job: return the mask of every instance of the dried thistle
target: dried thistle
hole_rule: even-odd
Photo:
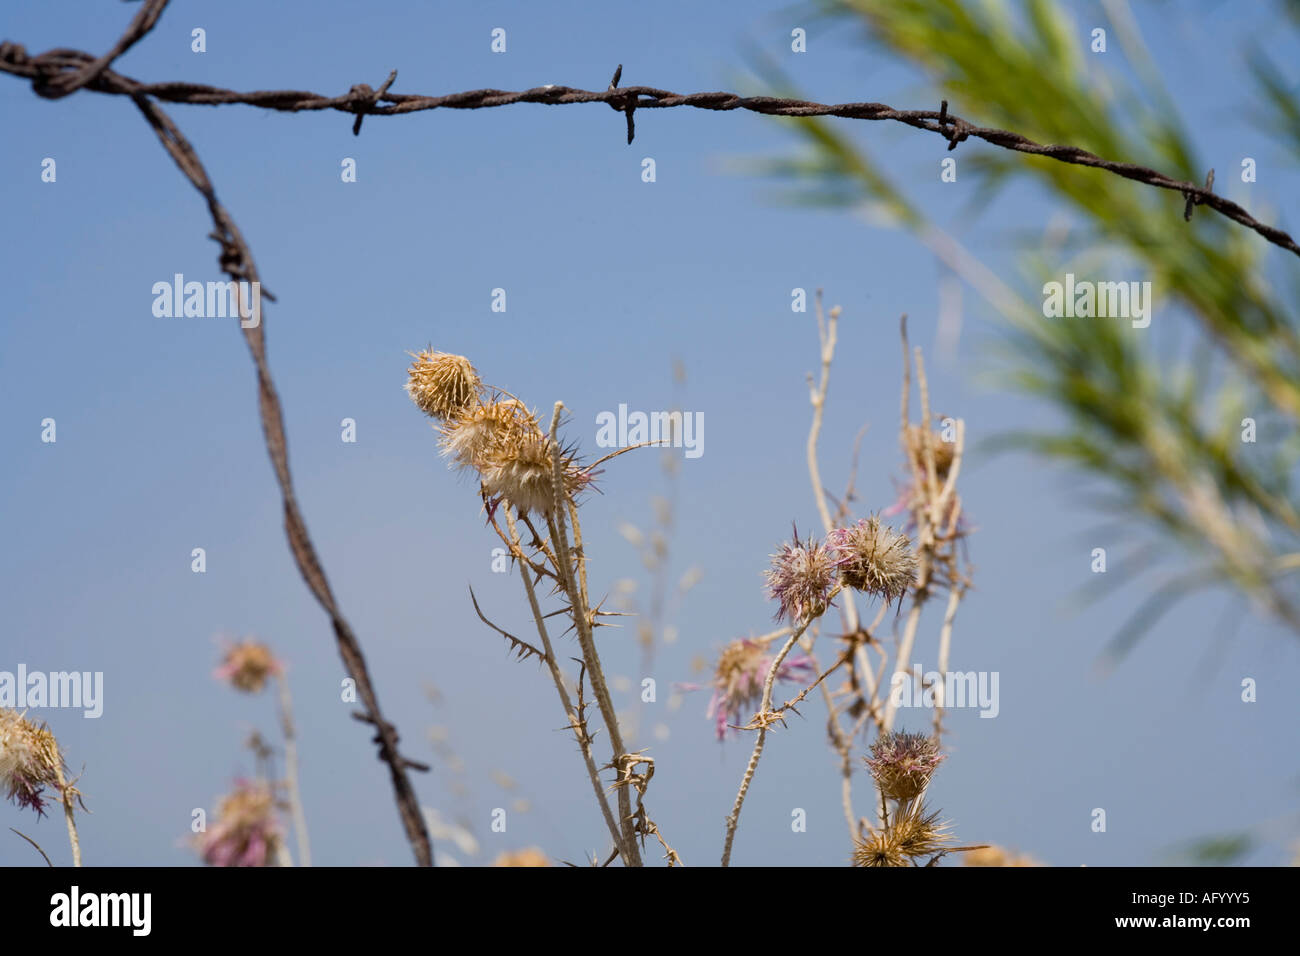
[[[265,783],[236,780],[236,789],[221,801],[217,823],[207,832],[197,835],[196,844],[206,864],[223,867],[254,867],[275,865],[284,846],[284,835],[276,810],[277,803],[271,787]]]
[[[521,512],[550,513],[554,508],[554,478],[555,456],[559,455],[565,483],[565,493],[572,496],[591,483],[591,475],[578,465],[572,450],[557,447],[542,430],[535,416],[519,400],[506,398],[469,407],[442,429],[443,454],[451,458],[455,464],[478,472],[488,498],[508,501]]]
[[[828,537],[828,545],[841,579],[847,587],[880,597],[887,605],[902,597],[915,580],[917,569],[917,559],[908,537],[881,523],[878,517],[872,516],[850,527],[833,530]]]
[[[467,357],[423,349],[420,353],[409,353],[415,360],[408,370],[408,381],[405,387],[413,402],[425,413],[438,420],[445,421],[462,413],[477,402],[482,383]]]
[[[269,678],[283,673],[283,664],[274,657],[268,646],[249,637],[240,643],[229,646],[225,653],[222,664],[214,671],[214,676],[220,680],[227,681],[236,689],[249,693],[257,693],[261,691]]]
[[[0,785],[5,788],[7,798],[21,808],[33,808],[40,817],[49,798],[43,795],[45,787],[59,787],[63,764],[56,738],[46,725],[36,725],[14,710],[0,708]]]
[[[862,867],[893,867],[919,865],[916,860],[926,857],[933,857],[961,848],[956,848],[947,823],[941,820],[939,812],[928,812],[923,808],[918,808],[893,820],[885,828],[873,828],[863,837],[855,841],[852,865]]]
[[[713,680],[713,693],[706,716],[715,719],[717,739],[724,740],[728,725],[737,721],[744,712],[754,709],[761,701],[764,682],[774,656],[769,649],[771,640],[739,639],[729,643],[719,655]],[[814,673],[814,665],[810,658],[803,655],[792,655],[783,660],[777,671],[776,681],[800,680]]]
[[[482,471],[500,448],[518,441],[520,436],[539,429],[535,418],[519,400],[506,398],[473,405],[450,419],[441,429],[442,454],[450,458],[455,466]]]
[[[882,794],[888,798],[900,801],[910,801],[923,793],[937,767],[945,758],[934,739],[920,733],[888,732],[880,735],[871,748],[871,756],[865,761]]]
[[[777,554],[772,555],[772,567],[765,572],[769,596],[779,602],[777,620],[786,619],[794,623],[819,617],[831,604],[831,593],[835,583],[835,561],[826,547],[811,538],[804,542],[799,541],[796,527],[793,542],[785,543]]]

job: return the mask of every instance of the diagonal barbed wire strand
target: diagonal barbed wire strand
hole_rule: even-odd
[[[242,328],[257,371],[260,411],[265,441],[283,500],[285,532],[294,560],[314,597],[329,616],[344,666],[354,681],[362,709],[352,716],[373,726],[381,760],[387,763],[401,821],[419,866],[433,866],[434,859],[431,841],[408,770],[428,771],[429,767],[400,754],[397,728],[385,720],[358,639],[339,609],[299,508],[289,468],[283,412],[267,360],[263,319],[257,325]],[[148,0],[110,53],[98,59],[79,51],[57,51],[53,61],[62,64],[53,76],[39,71],[38,94],[57,99],[83,87],[98,89],[110,84],[116,92],[128,93],[181,171],[204,198],[215,228],[209,236],[220,244],[219,266],[233,281],[261,282],[251,251],[232,217],[219,200],[197,153],[168,115],[146,94],[125,88],[121,78],[108,69],[109,63],[151,30],[169,0]],[[11,43],[0,44],[0,61],[10,65],[15,49]],[[274,302],[274,297],[263,290],[262,295]],[[18,61],[25,60],[19,47]]]
[[[388,92],[397,72],[393,71],[378,91],[365,84],[356,85],[338,97],[297,90],[243,92],[187,82],[142,83],[113,72],[84,52],[58,48],[29,59],[20,45],[0,44],[0,71],[31,79],[38,95],[63,96],[66,89],[84,86],[102,93],[152,97],[162,101],[195,105],[240,104],[284,112],[333,110],[357,115],[353,130],[358,134],[363,116],[386,116],[438,109],[472,110],[526,103],[553,105],[604,103],[627,116],[628,143],[633,142],[635,110],[687,107],[721,112],[741,110],[767,115],[794,117],[830,116],[871,121],[894,121],[944,136],[950,149],[972,137],[1002,148],[1102,170],[1149,186],[1181,193],[1190,208],[1201,204],[1252,230],[1274,244],[1300,257],[1300,245],[1287,232],[1256,220],[1244,207],[1212,191],[1212,176],[1204,186],[1174,178],[1149,167],[1104,158],[1077,146],[1039,143],[1017,132],[978,126],[948,111],[945,100],[939,110],[902,110],[874,102],[832,104],[770,96],[744,96],[726,91],[683,94],[647,86],[619,86],[621,65],[608,89],[596,91],[550,85],[519,91],[484,89],[434,96]]]
[[[873,121],[894,121],[944,136],[950,150],[971,136],[999,147],[1102,170],[1155,187],[1178,192],[1186,199],[1185,218],[1196,205],[1205,205],[1300,257],[1300,245],[1286,232],[1255,220],[1242,206],[1212,192],[1213,172],[1203,188],[1136,164],[1105,159],[1076,146],[1041,144],[1012,131],[980,127],[950,112],[945,100],[938,111],[897,109],[880,103],[823,104],[799,99],[714,92],[683,94],[646,86],[620,86],[621,64],[607,89],[595,92],[555,84],[521,91],[483,89],[437,96],[390,93],[397,71],[392,71],[378,90],[359,83],[339,97],[294,90],[242,92],[186,82],[142,83],[111,70],[111,64],[152,30],[170,0],[146,0],[122,36],[102,57],[63,47],[30,58],[22,44],[0,41],[0,71],[31,81],[36,95],[56,100],[82,89],[131,97],[176,164],[205,199],[215,227],[210,236],[220,244],[219,266],[233,281],[260,281],[252,253],[232,217],[221,203],[193,147],[155,101],[196,105],[240,104],[286,112],[332,110],[354,114],[353,133],[359,134],[363,118],[438,109],[483,109],[528,102],[549,105],[602,102],[625,115],[629,145],[635,138],[635,110],[686,107],[722,112],[738,110],[788,117],[830,116]],[[329,614],[343,664],[355,681],[363,710],[352,715],[374,726],[381,759],[388,764],[399,812],[418,864],[432,866],[434,852],[407,770],[429,768],[400,755],[396,728],[383,718],[358,639],[338,607],[300,511],[289,469],[283,413],[266,358],[264,323],[243,330],[258,374],[260,412],[265,440],[283,499],[286,534],[295,562],[318,603]]]

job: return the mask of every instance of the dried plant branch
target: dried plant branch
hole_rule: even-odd
[[[533,583],[529,576],[526,563],[521,561],[519,565],[521,578],[544,650],[542,658],[547,665],[565,713],[579,746],[600,809],[616,848],[615,853],[624,856],[625,862],[631,859],[625,848],[623,836],[606,799],[591,747],[592,737],[587,728],[581,696],[584,672],[580,671],[578,689],[580,706],[574,707],[564,683],[563,675],[558,666]],[[506,514],[511,536],[510,543],[513,552],[518,556],[523,554],[517,527],[508,509]]]
[[[285,780],[301,866],[311,867],[311,855],[305,813],[301,798],[296,731],[292,715],[292,704],[287,679],[282,672],[276,675],[279,694],[280,719],[285,745]]]
[[[567,494],[565,488],[562,455],[554,454],[554,508],[546,517],[558,560],[557,570],[569,601],[574,626],[586,661],[594,695],[613,748],[615,762],[627,753],[592,635],[592,622],[586,595],[573,576],[575,565],[567,534],[566,510]],[[620,822],[627,865],[639,867],[642,863],[635,839],[630,798],[624,788],[618,792]],[[550,429],[551,447],[558,448],[558,425],[564,405],[556,401]]]
[[[772,660],[765,679],[759,713],[755,716],[758,723],[758,735],[733,806],[732,813],[727,817],[724,848],[720,866],[729,866],[734,837],[745,798],[763,751],[769,722],[767,718],[771,708],[773,687],[780,664],[812,622],[813,618],[806,618],[787,639],[779,653]]]
[[[510,643],[511,649],[516,655],[516,660],[525,660],[531,656],[537,656],[540,660],[549,662],[547,653],[518,638],[496,625],[486,618],[477,602],[472,586],[469,586],[471,599],[474,609],[480,620],[492,629],[503,636]],[[522,562],[521,569],[526,565]]]
[[[9,829],[32,845],[41,855],[45,860],[48,866],[52,868],[55,866],[43,849],[31,838],[11,826]]]

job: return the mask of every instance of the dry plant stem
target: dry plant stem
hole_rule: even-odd
[[[285,780],[298,848],[300,865],[306,867],[311,865],[310,849],[305,814],[301,799],[300,780],[295,726],[292,715],[292,703],[286,676],[280,675],[277,679],[279,698],[280,718],[285,746]]]
[[[613,749],[612,766],[617,767],[622,756],[627,753],[615,711],[592,635],[591,620],[586,594],[574,578],[574,563],[568,539],[565,514],[568,497],[565,489],[562,458],[557,452],[554,456],[554,474],[553,478],[555,507],[547,519],[559,564],[557,569],[570,603],[570,611],[583,653],[595,697]],[[629,866],[643,866],[636,840],[630,798],[626,786],[618,789],[619,821]],[[563,402],[556,401],[550,431],[551,448],[559,449],[557,433]]]
[[[934,736],[937,743],[942,733],[942,720],[947,701],[947,689],[946,680],[953,623],[962,595],[962,587],[954,586],[950,591],[944,619],[941,629],[938,657],[938,684],[935,697]]]
[[[726,834],[721,864],[724,868],[729,865],[733,842],[744,800],[762,754],[768,726],[763,723],[758,730],[758,735],[731,812],[726,821]],[[770,665],[765,679],[759,714],[764,716],[771,708],[773,686],[779,666],[810,624],[812,619],[808,618],[792,633]]]
[[[623,839],[608,803],[591,748],[591,739],[586,731],[584,721],[574,706],[564,683],[563,675],[559,668],[536,593],[525,561],[521,560],[519,566],[529,603],[545,653],[545,660],[571,728],[579,745],[594,792],[612,839],[626,865],[629,858],[623,845]],[[523,551],[518,530],[513,517],[507,508],[506,515],[511,537],[509,542],[516,557],[522,558]]]
[[[69,787],[65,780],[62,767],[62,760],[60,755],[54,762],[56,779],[61,796],[69,838],[74,867],[81,867],[81,850],[74,817],[73,801],[75,796],[73,788]]]

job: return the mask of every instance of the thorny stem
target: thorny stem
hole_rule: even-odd
[[[731,813],[726,820],[726,834],[721,866],[725,867],[729,865],[735,833],[745,798],[763,751],[768,725],[761,721],[753,751],[746,769]],[[771,708],[773,685],[781,663],[814,619],[809,617],[792,633],[770,665],[765,679],[759,713],[760,717],[767,714]]]
[[[568,539],[565,515],[567,496],[565,491],[561,455],[554,454],[554,507],[547,520],[559,562],[558,570],[570,603],[570,612],[587,665],[594,694],[613,747],[612,765],[618,768],[620,760],[626,752],[619,725],[592,636],[590,615],[585,593],[574,579],[574,564]],[[625,786],[618,789],[619,813],[627,866],[643,866],[636,840],[630,798]],[[557,400],[550,429],[551,448],[559,449],[557,431],[563,404]]]
[[[311,860],[306,818],[301,799],[300,780],[295,726],[293,721],[291,698],[286,676],[277,675],[280,717],[285,746],[285,780],[299,853],[301,866],[310,868]]]
[[[620,854],[624,854],[623,841],[605,795],[591,748],[591,739],[585,728],[585,721],[572,704],[556,659],[533,583],[529,575],[527,562],[522,560],[523,552],[517,527],[511,514],[507,508],[506,517],[511,536],[510,543],[520,560],[519,567],[531,609],[545,653],[545,659],[565,712],[578,743],[600,808],[612,838]]]
[[[64,779],[61,756],[54,761],[54,766],[57,784],[60,792],[67,826],[74,867],[81,867],[81,850],[74,816],[73,801],[76,795],[75,787],[68,785]]]

